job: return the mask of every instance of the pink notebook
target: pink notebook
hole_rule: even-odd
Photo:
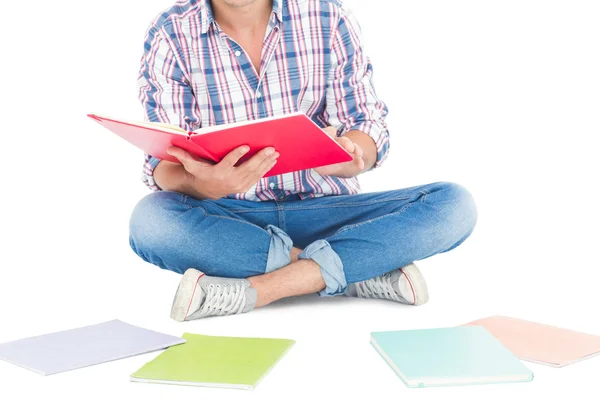
[[[494,316],[470,322],[464,325],[479,325],[484,327],[506,347],[520,359],[555,367],[562,367],[591,357],[600,353],[600,336],[593,335],[519,319],[502,316]]]
[[[239,162],[244,162],[265,147],[273,146],[281,155],[275,166],[263,176],[266,177],[333,164],[352,161],[353,157],[340,145],[304,114],[298,112],[281,116],[207,127],[191,132],[187,132],[176,126],[145,122],[129,121],[92,114],[88,116],[137,147],[158,158],[174,162],[180,162],[165,152],[170,145],[180,147],[202,158],[218,163],[231,151],[242,145],[248,145],[250,150]]]

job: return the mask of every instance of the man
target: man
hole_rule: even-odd
[[[457,184],[445,183],[361,195],[357,175],[381,165],[389,153],[389,135],[385,122],[388,107],[377,97],[372,82],[373,69],[361,43],[360,28],[353,15],[336,0],[183,0],[157,17],[148,30],[139,81],[140,97],[149,121],[177,124],[188,130],[219,124],[236,122],[302,111],[330,134],[355,158],[350,162],[266,178],[262,177],[276,162],[278,149],[266,148],[241,165],[235,166],[248,148],[236,148],[216,166],[176,147],[168,151],[182,163],[164,162],[147,154],[143,179],[154,192],[141,200],[132,214],[130,243],[134,251],[146,261],[183,275],[174,300],[171,317],[178,321],[246,312],[285,297],[314,293],[384,299],[417,306],[428,301],[427,285],[413,262],[457,247],[470,235],[476,223],[476,210],[471,195]]]

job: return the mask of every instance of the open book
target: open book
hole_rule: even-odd
[[[177,146],[201,158],[218,163],[230,152],[239,146],[248,145],[250,149],[239,162],[242,163],[264,148],[270,146],[280,153],[277,164],[267,173],[265,177],[343,162],[352,161],[352,156],[302,112],[282,116],[207,127],[189,133],[176,126],[156,123],[128,121],[92,114],[88,116],[124,139],[141,149],[146,153],[160,159],[175,162],[180,162],[165,152],[169,146]]]

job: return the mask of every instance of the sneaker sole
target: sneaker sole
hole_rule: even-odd
[[[402,273],[405,275],[411,286],[415,297],[415,301],[413,305],[418,306],[422,305],[428,302],[429,298],[428,289],[424,278],[420,271],[416,265],[411,263],[401,269]]]
[[[184,322],[188,314],[191,303],[196,290],[199,279],[206,274],[194,269],[188,269],[183,275],[176,293],[171,312],[171,318],[179,322]]]

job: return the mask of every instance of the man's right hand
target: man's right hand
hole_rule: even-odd
[[[235,166],[238,162],[249,150],[248,146],[241,146],[232,151],[217,164],[201,159],[178,147],[170,147],[166,152],[180,161],[188,175],[188,183],[193,191],[205,198],[218,199],[231,194],[246,192],[255,184],[276,164],[279,154],[271,147],[265,148],[239,166]]]

